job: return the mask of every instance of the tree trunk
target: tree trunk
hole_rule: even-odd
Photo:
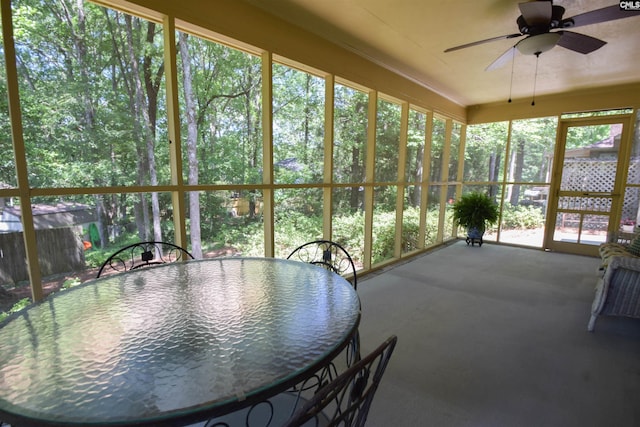
[[[416,162],[416,173],[414,177],[414,181],[419,183],[422,181],[423,169],[424,145],[420,145],[420,148],[417,150],[415,162]],[[413,194],[413,198],[412,203],[414,207],[420,206],[422,187],[421,185],[416,185]]]
[[[86,18],[83,0],[76,0],[77,18],[76,30],[75,31],[73,22],[69,20],[68,24],[72,32],[76,32],[76,37],[73,38],[75,44],[74,48],[77,53],[78,63],[78,70],[82,86],[86,88],[90,87],[89,71],[86,42]],[[83,106],[84,112],[83,116],[84,124],[84,138],[88,140],[95,138],[95,111],[94,104],[90,90],[79,91],[80,101]],[[94,199],[96,206],[97,226],[101,248],[104,248],[108,240],[108,213],[105,208],[103,195],[96,195]],[[89,149],[83,154],[88,158],[92,158],[96,161],[95,156],[101,156],[98,151]],[[84,147],[89,147],[91,144],[83,144]]]
[[[187,144],[188,170],[188,185],[197,185],[199,180],[198,171],[197,144],[197,126],[196,109],[192,85],[191,57],[188,49],[187,38],[187,33],[181,32],[179,36],[179,49],[182,60],[183,84],[186,108],[187,128]],[[202,258],[201,233],[200,205],[199,200],[199,192],[193,191],[189,193],[189,211],[190,225],[191,251],[194,257],[198,259]]]
[[[259,112],[261,100],[259,97],[253,98],[253,91],[250,89],[254,87],[253,77],[253,73],[250,72],[246,74],[248,79],[247,84],[248,89],[244,95],[246,118],[247,136],[246,140],[249,147],[247,148],[243,139],[243,147],[242,154],[243,158],[247,158],[248,162],[243,162],[243,183],[247,183],[246,168],[253,169],[257,163],[257,154],[258,140],[261,136],[260,131],[261,125],[260,114],[255,114],[255,112]],[[248,192],[249,201],[254,205],[249,212],[249,217],[252,221],[256,216],[256,201],[257,193],[254,189]],[[248,149],[249,155],[246,154]]]
[[[501,156],[500,152],[492,154],[492,170],[490,173],[491,177],[489,181],[494,182],[501,180],[501,177],[499,177]],[[500,189],[499,185],[494,184],[491,185],[490,194],[492,197],[497,197],[499,193]]]
[[[304,116],[304,133],[303,152],[304,158],[300,159],[304,164],[308,164],[308,149],[310,141],[311,117],[311,111],[310,104],[312,99],[311,92],[311,82],[312,76],[309,74],[305,74],[305,93]]]
[[[138,200],[134,204],[134,216],[139,239],[144,241],[148,240],[148,230],[146,226],[148,217],[147,210],[144,201],[144,197],[141,193],[137,194]]]
[[[352,168],[352,175],[351,182],[360,182],[359,154],[360,152],[359,148],[353,147],[351,151],[352,156],[351,160]],[[360,199],[359,195],[360,191],[360,186],[352,186],[350,192],[350,207],[352,212],[357,212],[361,208],[365,208],[360,206]]]
[[[127,43],[129,59],[132,69],[132,77],[135,90],[134,105],[134,109],[138,114],[134,116],[137,123],[136,127],[139,132],[139,136],[143,140],[146,147],[147,164],[151,186],[157,186],[158,182],[155,161],[155,154],[154,150],[155,146],[149,113],[144,97],[142,81],[141,82],[138,60],[135,54],[133,39],[132,17],[126,13],[125,17],[127,37]],[[151,194],[151,206],[153,226],[153,239],[160,242],[162,238],[160,223],[160,212],[158,194],[156,191]]]
[[[518,140],[517,150],[515,154],[515,167],[514,171],[513,182],[521,182],[524,165],[524,158],[525,140]],[[520,185],[514,183],[510,199],[510,202],[513,206],[517,206],[519,204],[520,192]]]
[[[100,242],[98,243],[101,248],[105,247],[108,240],[108,228],[106,223],[107,218],[107,213],[104,204],[104,196],[100,195],[96,195],[94,199],[96,207],[97,227]]]

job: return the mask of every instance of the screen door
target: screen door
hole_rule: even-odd
[[[626,153],[626,145],[628,120],[605,117],[561,121],[555,155],[553,179],[545,247],[549,249],[572,253],[596,256],[598,245],[606,241],[610,232],[618,228],[613,222],[617,217],[621,200],[620,193],[626,176],[624,168],[625,160],[621,153]]]

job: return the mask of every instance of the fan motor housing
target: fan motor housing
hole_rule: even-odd
[[[521,34],[527,35],[536,35],[545,33],[552,29],[569,27],[573,25],[573,20],[569,19],[563,21],[562,17],[563,17],[565,10],[564,6],[552,5],[552,13],[548,23],[541,24],[539,22],[534,25],[529,25],[521,14],[517,19],[517,25]]]

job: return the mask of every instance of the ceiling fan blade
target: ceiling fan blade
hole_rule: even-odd
[[[513,46],[510,48],[490,64],[484,71],[491,71],[500,68],[510,61],[512,61],[517,53],[517,49]]]
[[[557,45],[561,46],[567,49],[575,51],[584,54],[590,53],[604,46],[608,42],[586,35],[568,31],[558,31],[561,35],[560,39],[558,40]]]
[[[482,40],[461,45],[446,49],[444,52],[449,52],[482,44],[499,40],[508,39],[523,36],[519,33],[514,33],[516,34],[511,34]]]
[[[534,1],[523,3],[519,3],[519,7],[523,18],[528,26],[547,25],[550,23],[552,16],[552,1],[548,0],[546,1]]]
[[[626,18],[640,15],[640,10],[622,10],[618,4],[606,7],[577,15],[563,20],[563,22],[573,22],[573,25],[570,24],[566,27],[575,27],[588,25]]]

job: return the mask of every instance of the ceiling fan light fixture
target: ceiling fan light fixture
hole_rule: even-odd
[[[561,33],[545,33],[527,37],[516,44],[516,48],[524,55],[538,55],[551,49],[555,46],[561,37]]]

